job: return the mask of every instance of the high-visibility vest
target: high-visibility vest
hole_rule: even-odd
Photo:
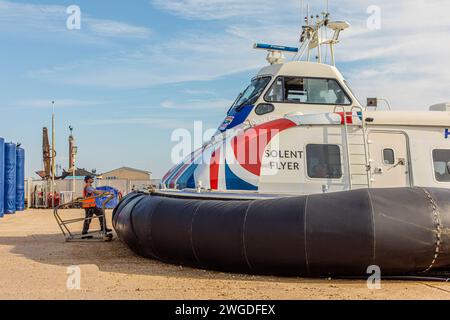
[[[96,207],[96,199],[94,198],[95,196],[94,194],[88,195],[87,191],[87,187],[85,187],[83,191],[83,198],[84,198],[81,203],[82,203],[82,208],[87,209]]]

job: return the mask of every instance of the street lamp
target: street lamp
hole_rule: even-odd
[[[76,156],[78,152],[78,147],[74,146],[72,148],[73,166],[73,196],[75,199],[76,185],[76,178],[75,180],[76,174],[76,167],[75,163],[76,159]]]
[[[71,126],[69,126],[70,134],[69,139],[70,157],[69,170],[72,170],[72,178],[73,176],[72,183],[72,188],[73,198],[75,198],[76,186],[76,179],[75,181],[76,175],[76,166],[75,161],[78,150],[78,149],[75,145],[75,139],[73,135],[73,130],[75,129]]]
[[[55,206],[55,177],[56,163],[55,159],[56,155],[55,146],[55,102],[53,99],[52,104],[52,151],[51,155],[52,163],[52,175],[51,179],[52,183],[51,187],[52,203],[52,207],[54,210]]]

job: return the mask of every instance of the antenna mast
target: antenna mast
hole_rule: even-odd
[[[304,18],[304,1],[302,0],[300,0],[300,18],[301,24]]]
[[[254,44],[254,48],[267,51],[268,53],[267,60],[271,65],[284,63],[284,57],[283,53],[290,53],[295,54],[293,59],[302,60],[306,52],[306,61],[310,62],[311,58],[311,52],[317,50],[316,62],[321,63],[327,63],[329,51],[331,55],[331,64],[335,66],[335,61],[334,46],[339,43],[339,38],[340,32],[350,27],[350,23],[343,21],[330,21],[329,4],[329,0],[326,0],[326,10],[319,14],[311,14],[309,2],[306,5],[306,16],[304,16],[304,1],[300,0],[302,20],[304,19],[304,24],[302,28],[300,39],[300,47],[298,48],[258,43]],[[328,37],[328,28],[335,32],[331,40]],[[325,45],[325,51],[321,48]]]
[[[311,39],[310,28],[310,7],[308,2],[307,6],[307,10],[306,25],[307,30],[308,28],[307,40],[309,40]],[[308,49],[307,56],[307,60],[309,63],[310,59],[310,52]]]
[[[307,15],[305,18],[305,24],[302,28],[302,33],[300,39],[301,44],[299,61],[303,56],[306,51],[306,61],[311,61],[311,50],[317,50],[317,54],[316,61],[319,63],[325,62],[322,56],[325,51],[327,58],[328,52],[328,45],[331,56],[331,64],[335,66],[335,59],[334,46],[339,43],[339,38],[340,32],[350,27],[350,23],[343,21],[330,21],[329,4],[329,0],[326,0],[326,11],[322,12],[322,17],[318,14],[314,15],[310,15],[310,8],[308,3],[307,6]],[[328,40],[328,28],[335,32],[332,38]],[[321,50],[324,45],[326,50]]]

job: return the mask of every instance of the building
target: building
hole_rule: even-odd
[[[151,172],[132,168],[128,167],[123,167],[105,173],[100,176],[105,180],[118,180],[139,181],[150,181],[151,179]]]
[[[86,176],[90,176],[95,177],[97,176],[95,172],[91,172],[83,168],[78,168],[75,170],[75,174],[72,173],[74,172],[68,172],[64,170],[61,179],[70,180],[74,180],[72,179],[79,180],[84,180]]]
[[[73,172],[69,172],[64,170],[61,176],[58,176],[60,175],[55,176],[55,180],[71,180],[75,179],[76,180],[84,180],[85,177],[89,175],[94,177],[97,175],[93,172],[91,172],[83,168],[77,168],[74,175]],[[42,171],[37,171],[36,173],[42,180],[46,180],[46,175],[45,171],[41,170]]]

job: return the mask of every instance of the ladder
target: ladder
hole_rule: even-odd
[[[347,113],[343,106],[336,106],[334,110],[335,113],[343,112],[343,119],[345,147],[347,158],[347,167],[349,190],[365,188],[370,188],[371,184],[370,167],[370,161],[368,153],[367,136],[367,130],[364,118],[363,117],[363,109],[360,107],[352,107],[351,111]],[[360,120],[362,124],[358,124]],[[348,121],[349,118],[353,121]]]

